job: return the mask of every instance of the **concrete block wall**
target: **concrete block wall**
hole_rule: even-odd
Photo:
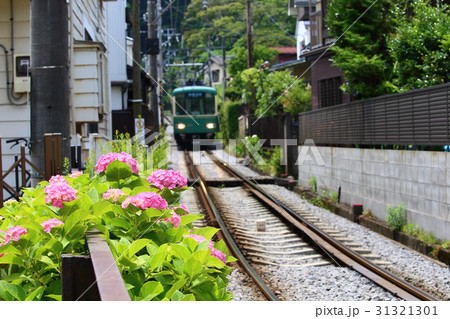
[[[383,220],[386,219],[386,209],[389,205],[394,206],[404,204],[407,209],[408,223],[413,223],[428,231],[432,231],[437,238],[450,240],[450,153],[437,152],[358,149],[326,147],[316,147],[325,164],[318,166],[319,160],[309,152],[309,156],[299,167],[299,182],[301,186],[309,187],[308,181],[312,176],[316,176],[319,194],[322,190],[337,191],[341,186],[341,202],[351,205],[358,203],[363,204],[365,210],[370,209],[373,215]]]

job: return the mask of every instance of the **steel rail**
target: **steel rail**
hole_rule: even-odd
[[[238,247],[227,228],[211,196],[208,191],[204,178],[195,167],[187,150],[185,150],[184,153],[186,162],[192,178],[196,180],[195,187],[204,203],[212,221],[220,228],[221,237],[226,243],[229,250],[234,257],[237,258],[240,265],[253,280],[256,285],[258,286],[269,301],[280,301],[274,293],[264,282],[251,266],[246,259]]]
[[[242,180],[245,187],[259,199],[278,213],[286,220],[302,232],[305,238],[319,248],[324,254],[331,258],[334,262],[340,266],[344,265],[358,272],[377,284],[400,298],[410,301],[436,301],[437,299],[418,288],[412,285],[370,261],[321,230],[315,225],[310,223],[287,206],[275,199],[256,184],[251,181],[224,162],[218,159],[210,152],[208,152],[213,161],[230,174]]]

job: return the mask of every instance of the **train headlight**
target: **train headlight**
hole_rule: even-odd
[[[178,128],[176,129],[182,130],[186,128],[186,125],[183,123],[178,123],[176,127]]]
[[[207,123],[206,126],[207,129],[214,129],[216,127],[215,123]]]

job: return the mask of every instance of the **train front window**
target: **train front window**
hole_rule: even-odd
[[[180,94],[176,96],[176,115],[192,115],[213,114],[215,113],[214,96],[213,94],[204,92],[189,92],[184,94]]]
[[[214,114],[215,112],[215,99],[213,94],[211,93],[205,93],[205,100],[204,98],[205,104],[205,113],[203,114]]]

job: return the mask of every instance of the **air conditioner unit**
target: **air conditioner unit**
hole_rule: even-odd
[[[14,92],[19,93],[30,92],[30,56],[28,55],[14,54]]]

